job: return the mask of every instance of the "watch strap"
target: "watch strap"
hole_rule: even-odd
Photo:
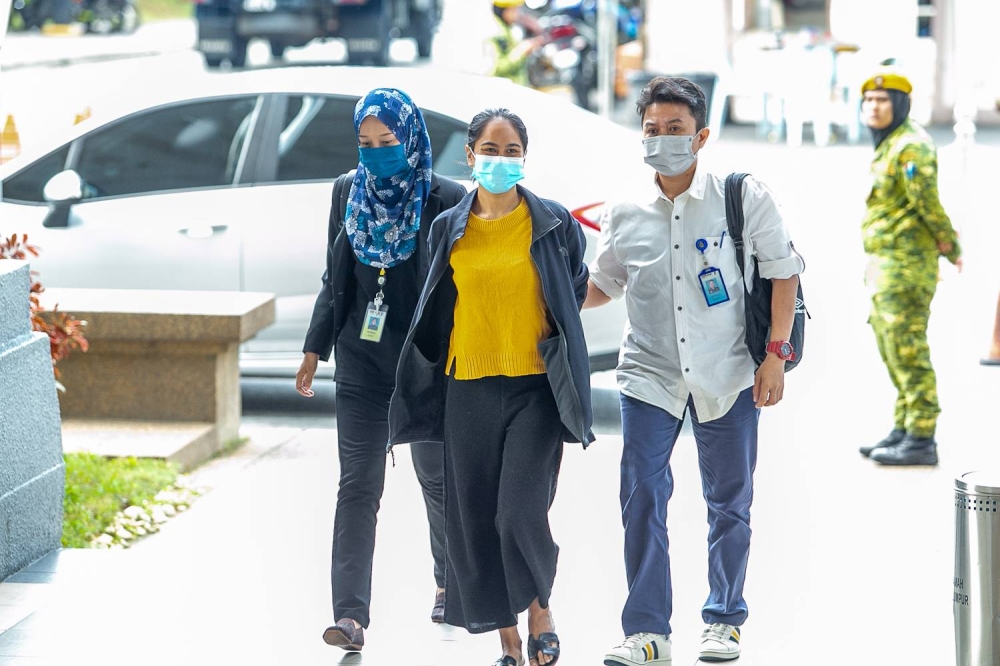
[[[790,342],[786,340],[778,340],[776,341],[770,341],[766,346],[766,352],[773,352],[783,360],[790,361],[788,360],[794,361],[796,357],[796,354]],[[788,354],[782,354],[782,348],[786,345],[789,350],[790,350]]]

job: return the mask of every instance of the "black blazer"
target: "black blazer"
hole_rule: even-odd
[[[324,362],[329,360],[335,343],[347,317],[346,305],[348,296],[354,293],[354,264],[357,260],[350,245],[344,226],[347,199],[354,175],[353,171],[338,177],[334,183],[328,230],[327,264],[304,343],[303,352],[315,352]],[[438,215],[456,205],[466,195],[466,188],[450,179],[434,174],[430,193],[422,214],[414,259],[418,262],[418,278],[422,284],[427,271],[428,259],[428,234],[431,223]]]

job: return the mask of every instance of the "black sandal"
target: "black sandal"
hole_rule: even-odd
[[[554,666],[558,660],[560,655],[560,642],[556,632],[541,632],[537,639],[529,634],[527,645],[527,649],[531,659],[537,663],[537,655],[539,652],[553,658],[548,662],[547,666]]]
[[[508,655],[504,655],[495,662],[494,662],[493,666],[521,666],[514,657]]]

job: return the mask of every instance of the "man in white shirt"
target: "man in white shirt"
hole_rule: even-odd
[[[709,596],[701,613],[707,626],[701,636],[700,659],[727,660],[739,657],[740,628],[748,614],[743,592],[750,540],[749,513],[752,500],[759,408],[776,404],[782,399],[785,360],[791,357],[787,343],[793,323],[798,275],[805,266],[794,250],[773,195],[764,185],[748,177],[744,185],[746,267],[748,285],[756,255],[761,276],[772,280],[772,331],[766,359],[758,369],[745,345],[744,290],[732,240],[727,235],[724,180],[699,168],[697,155],[709,137],[704,93],[688,79],[659,77],[647,84],[637,101],[647,162],[657,170],[647,197],[608,206],[601,223],[601,240],[591,270],[586,307],[598,306],[625,295],[628,316],[617,370],[624,436],[620,495],[625,536],[625,560],[629,594],[621,617],[626,640],[606,655],[604,664],[626,666],[670,663],[672,598],[666,523],[667,505],[673,486],[669,459],[687,410],[691,410],[709,519]]]

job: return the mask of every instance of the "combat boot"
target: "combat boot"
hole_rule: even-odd
[[[859,448],[860,453],[865,457],[869,457],[872,452],[876,449],[891,446],[900,443],[906,435],[905,429],[893,429],[887,436],[876,444],[863,446]]]
[[[932,466],[938,464],[938,457],[936,449],[936,443],[933,437],[917,437],[907,434],[901,442],[887,447],[875,449],[871,454],[870,458],[880,464],[897,466],[918,465],[928,465]]]

